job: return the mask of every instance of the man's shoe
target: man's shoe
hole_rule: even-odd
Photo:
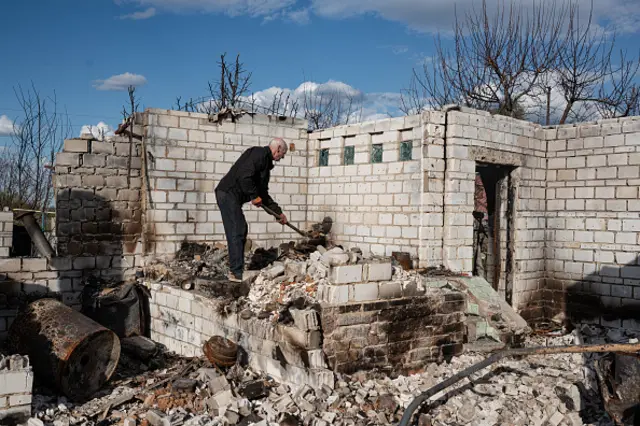
[[[239,283],[243,282],[241,278],[236,277],[233,273],[230,272],[228,275],[228,280],[232,282],[236,282]]]

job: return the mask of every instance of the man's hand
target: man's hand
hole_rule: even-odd
[[[259,197],[257,197],[250,202],[256,207],[261,207],[262,205],[262,201],[261,197],[257,196]]]
[[[278,220],[278,221],[280,224],[285,225],[287,222],[287,218],[285,214],[283,212]]]

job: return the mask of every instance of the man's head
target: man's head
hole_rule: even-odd
[[[270,150],[271,150],[274,161],[278,161],[284,157],[288,150],[288,146],[284,139],[280,138],[274,138],[269,145]]]

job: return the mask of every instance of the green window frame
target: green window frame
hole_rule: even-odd
[[[383,153],[383,144],[372,144],[371,153],[371,163],[382,163]]]
[[[413,141],[409,140],[410,141],[402,141],[400,145],[400,161],[411,161],[412,159]]]
[[[353,165],[354,163],[355,151],[355,146],[346,146],[344,147],[343,160],[343,164],[346,165]]]
[[[329,154],[329,150],[330,149],[326,148],[324,149],[320,149],[319,156],[319,166],[322,167],[328,166]]]

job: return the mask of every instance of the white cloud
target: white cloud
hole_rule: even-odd
[[[388,20],[402,23],[417,31],[424,32],[450,31],[454,22],[454,3],[449,0],[397,0],[393,1],[383,0],[311,0],[313,10],[317,15],[330,18],[341,19],[364,14],[370,14]],[[637,33],[640,29],[640,3],[636,0],[598,0],[594,5],[594,17],[597,22],[613,24],[619,32]],[[459,16],[463,16],[474,9],[478,10],[482,3],[478,0],[456,0],[455,5]],[[581,13],[588,13],[592,0],[575,0],[574,3],[580,6]],[[487,0],[487,5],[490,10],[495,8],[503,0]]]
[[[296,0],[116,0],[116,3],[134,3],[144,6],[149,6],[168,11],[177,13],[186,12],[198,12],[225,13],[231,16],[247,15],[257,17],[262,17],[271,15],[282,11],[295,5]]]
[[[96,139],[100,140],[104,140],[104,138],[109,137],[114,135],[114,131],[113,127],[103,122],[100,122],[96,125],[83,125],[80,132],[80,135],[91,133]]]
[[[316,103],[328,102],[329,99],[337,99],[342,101],[345,107],[351,100],[354,107],[350,121],[366,121],[401,115],[398,108],[399,104],[400,94],[391,92],[379,92],[365,93],[343,82],[330,80],[325,83],[320,83],[309,81],[304,82],[294,89],[277,87],[271,87],[253,94],[253,99],[258,107],[270,108],[275,96],[282,93],[281,106],[288,100],[288,110],[295,102],[299,103],[297,116],[304,117],[304,100],[305,94],[312,97]]]
[[[0,136],[9,136],[13,134],[14,132],[14,124],[12,120],[7,117],[9,116],[4,115],[0,115]]]
[[[142,20],[151,18],[152,17],[156,15],[156,9],[152,7],[150,7],[143,11],[140,11],[129,14],[127,14],[120,16],[120,20],[121,19]]]
[[[145,77],[141,75],[125,72],[127,73],[112,76],[104,80],[97,80],[94,82],[94,86],[97,90],[116,91],[121,91],[126,90],[130,86],[138,87],[144,85],[147,81]]]
[[[310,12],[308,8],[305,9],[297,10],[289,12],[287,15],[288,19],[300,25],[305,25],[310,23]]]
[[[225,13],[231,16],[247,15],[255,17],[262,17],[266,21],[277,19],[287,19],[304,24],[308,23],[310,13],[323,17],[335,19],[342,19],[360,15],[372,15],[386,20],[398,22],[420,32],[446,32],[451,30],[454,22],[454,3],[449,0],[310,0],[311,8],[305,8],[308,3],[301,0],[113,0],[119,4],[132,3],[141,6],[177,13],[194,12]],[[640,29],[640,2],[636,0],[598,0],[594,5],[594,18],[599,24],[614,27],[618,33],[638,33]],[[473,10],[481,8],[481,0],[456,0],[455,6],[460,17]],[[580,12],[584,15],[588,14],[592,0],[576,0],[572,2],[580,7]],[[488,9],[493,10],[499,4],[510,4],[499,0],[487,0]],[[533,2],[522,2],[528,8]]]

